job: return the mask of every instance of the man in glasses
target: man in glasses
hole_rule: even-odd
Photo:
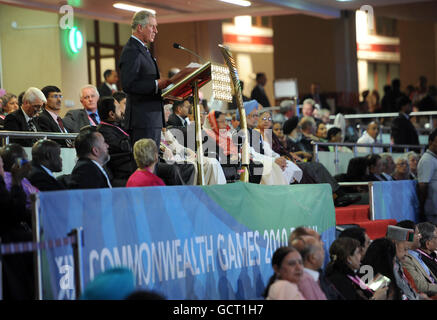
[[[50,85],[45,87],[41,90],[46,98],[47,101],[38,117],[38,124],[42,132],[49,132],[68,133],[61,118],[59,114],[61,110],[62,102],[63,97],[61,91],[58,87]],[[58,139],[53,140],[63,147],[72,147],[72,142],[69,140],[65,140]]]
[[[23,96],[22,106],[17,110],[7,115],[5,119],[4,126],[4,130],[11,131],[19,131],[36,132],[41,130],[35,118],[42,107],[47,101],[43,93],[40,89],[33,87],[28,88]],[[25,147],[31,147],[38,139],[27,138],[29,139],[10,139],[10,143],[14,142],[19,144]]]

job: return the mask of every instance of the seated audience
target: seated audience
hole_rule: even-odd
[[[19,106],[18,105],[18,101],[16,95],[12,94],[11,92],[0,97],[0,130],[3,129],[4,124],[4,120],[7,115],[17,110],[18,110]]]
[[[316,107],[315,106],[316,102],[312,99],[310,98],[308,98],[304,100],[302,106],[302,112],[301,119],[305,117],[310,117],[314,119],[312,120],[315,120],[313,116],[314,111]]]
[[[37,121],[41,131],[45,132],[49,132],[68,133],[64,125],[62,118],[60,117],[60,113],[62,105],[62,97],[61,90],[55,86],[47,86],[41,89],[47,101],[38,116]],[[68,139],[66,140],[60,139],[56,139],[55,142],[59,143],[63,147],[73,147],[72,141]]]
[[[395,164],[392,157],[390,153],[382,153],[380,154],[381,160],[382,171],[381,175],[388,181],[393,181],[392,175],[395,169]]]
[[[374,292],[365,284],[357,274],[357,272],[360,268],[361,254],[362,250],[360,244],[357,240],[347,237],[343,237],[334,241],[331,246],[329,251],[330,257],[330,261],[326,268],[326,275],[342,296],[344,300],[386,300],[388,287],[381,288]]]
[[[400,156],[397,160],[396,158],[396,165],[395,170],[392,176],[393,180],[409,180],[409,167],[408,162],[405,158],[401,157]]]
[[[377,154],[371,154],[367,156],[367,157],[369,169],[369,175],[368,180],[371,181],[387,181],[385,177],[382,174],[382,164],[381,157]]]
[[[298,124],[299,122],[298,117],[294,117],[287,119],[284,123],[282,128],[284,135],[287,140],[287,149],[302,159],[309,161],[312,159],[312,152],[306,152],[304,147],[301,142],[302,138],[302,134],[300,126]]]
[[[43,93],[38,89],[38,88],[32,87],[27,89],[23,97],[23,103],[21,107],[17,110],[7,115],[4,121],[4,130],[11,131],[21,131],[34,132],[41,131],[37,121],[36,122],[36,117],[38,113],[42,107],[47,101]],[[30,147],[38,140],[33,138],[25,139],[20,139],[10,139],[10,143],[14,142],[26,147]]]
[[[301,129],[302,134],[302,138],[300,142],[303,147],[305,152],[312,153],[313,153],[314,145],[310,142],[315,141],[319,141],[319,137],[318,139],[314,134],[315,134],[316,127],[316,123],[313,117],[304,117],[299,121],[299,125]],[[325,151],[330,149],[319,146],[318,150],[321,151]]]
[[[347,237],[352,238],[358,241],[360,245],[360,253],[363,259],[364,257],[371,242],[371,241],[364,228],[358,227],[352,227],[344,230],[339,234],[339,238]]]
[[[298,251],[292,247],[279,247],[274,253],[272,257],[272,265],[274,272],[270,279],[263,296],[268,300],[305,300],[305,298],[300,291],[298,287],[298,284],[304,274],[302,258]]]
[[[401,262],[403,266],[409,274],[413,280],[418,292],[427,294],[429,296],[433,296],[437,294],[437,280],[435,263],[435,253],[433,253],[437,248],[435,243],[437,238],[436,229],[435,225],[428,222],[424,222],[418,224],[415,228],[415,235],[413,243],[411,245],[410,249]]]
[[[116,91],[118,92],[114,92],[112,96],[113,96],[115,100],[119,103],[120,107],[120,111],[122,119],[124,119],[125,110],[126,108],[127,94],[121,91]]]
[[[336,127],[332,127],[327,131],[327,136],[328,142],[337,143],[341,143],[342,141],[342,132],[340,128]],[[338,146],[337,148],[338,152],[347,152],[351,153],[352,151],[351,149],[345,146]],[[331,152],[335,152],[335,147],[333,146],[328,146],[329,151]]]
[[[26,177],[28,176],[31,169],[31,164],[28,160],[27,154],[22,146],[18,144],[12,143],[0,149],[0,156],[2,157],[4,166],[4,180],[7,190],[10,191],[13,185],[13,178],[12,171],[15,165],[16,166],[23,169],[19,171],[26,173],[20,178],[22,188],[26,195],[26,208],[31,209],[31,201],[30,194],[40,192],[36,187],[32,185]]]
[[[156,165],[158,162],[158,152],[156,144],[153,140],[149,139],[141,139],[134,143],[134,157],[137,164],[138,169],[130,176],[127,182],[126,187],[135,187],[158,186],[165,186],[165,183],[157,176],[153,173]]]
[[[419,156],[416,152],[412,151],[410,151],[405,155],[408,160],[408,161],[410,172],[409,171],[410,175],[409,178],[412,180],[417,179],[417,167],[419,160]]]
[[[434,129],[429,136],[429,148],[422,156],[418,164],[418,173],[419,195],[421,214],[425,216],[426,220],[435,224],[437,223],[437,129]]]
[[[379,133],[379,125],[375,121],[371,121],[368,125],[366,130],[361,137],[357,140],[357,144],[373,144],[378,143],[377,138],[377,137]],[[384,149],[377,147],[357,147],[357,152],[364,153],[382,153]]]
[[[51,140],[38,140],[32,148],[32,169],[29,175],[30,182],[41,191],[49,191],[66,189],[66,186],[54,176],[53,172],[62,172],[62,162],[60,146],[55,142]]]
[[[84,108],[79,109],[69,110],[63,119],[65,128],[70,132],[79,132],[82,127],[89,126],[96,126],[100,123],[100,119],[97,108],[97,103],[99,99],[99,94],[96,87],[92,85],[87,85],[82,87],[80,91],[80,101],[83,107]]]
[[[318,122],[316,128],[316,137],[318,137],[320,142],[327,142],[327,128],[325,123],[321,122]]]
[[[95,127],[88,126],[81,129],[74,142],[78,160],[70,176],[69,188],[76,189],[103,188],[112,188],[108,175],[103,166],[109,161],[110,157],[108,151],[108,144],[106,143],[102,134],[96,131]]]

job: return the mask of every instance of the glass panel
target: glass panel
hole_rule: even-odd
[[[103,21],[99,21],[99,25],[100,41],[101,44],[109,44],[113,45],[115,44],[114,31],[114,23],[110,22]]]
[[[83,24],[86,31],[86,41],[91,42],[95,42],[95,35],[94,24],[94,20],[87,19],[83,19]]]
[[[132,30],[130,25],[126,24],[119,24],[119,44],[122,46],[124,46],[130,37],[132,33]]]

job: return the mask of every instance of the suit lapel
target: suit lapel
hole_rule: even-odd
[[[50,123],[52,127],[52,128],[57,130],[57,132],[62,132],[60,128],[59,127],[58,123],[56,122],[55,121],[49,112],[44,108],[43,110],[43,114],[48,118],[48,120]]]
[[[137,47],[140,51],[146,58],[148,61],[154,65],[156,71],[157,79],[159,79],[159,72],[156,60],[151,54],[146,47],[142,45],[139,41],[133,38],[130,38],[131,44],[132,44]]]

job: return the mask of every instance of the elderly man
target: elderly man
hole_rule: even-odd
[[[80,91],[80,101],[84,108],[80,109],[71,110],[64,116],[63,121],[65,126],[69,132],[79,132],[82,127],[89,126],[96,126],[100,123],[100,119],[97,108],[97,103],[99,99],[99,94],[95,86],[87,85],[82,87]]]
[[[256,85],[253,89],[251,93],[251,97],[250,98],[255,100],[265,108],[270,107],[271,105],[264,88],[267,82],[267,78],[265,74],[266,73],[257,73],[256,76]]]
[[[428,143],[429,141],[429,149],[424,153],[419,161],[418,166],[419,197],[422,210],[427,220],[433,223],[437,223],[437,129],[434,129],[429,136]]]
[[[107,71],[106,69],[103,75],[104,77],[104,82],[98,89],[99,95],[103,97],[104,96],[112,96],[118,89],[117,90],[118,75],[116,71],[108,69]]]
[[[31,87],[24,93],[23,97],[22,106],[17,110],[7,115],[4,122],[4,130],[11,131],[25,131],[36,132],[41,130],[35,118],[42,107],[47,101],[43,93],[39,88]],[[23,146],[27,147],[31,147],[37,139],[11,139],[10,142],[15,142]]]
[[[121,81],[124,92],[128,94],[125,116],[125,128],[131,136],[132,145],[138,140],[144,138],[149,138],[155,141],[158,148],[160,144],[161,130],[164,124],[163,101],[161,97],[161,90],[166,87],[171,83],[169,79],[161,79],[156,61],[152,56],[147,46],[154,42],[156,34],[158,33],[156,16],[148,11],[139,11],[134,14],[131,25],[132,31],[132,35],[123,49],[120,59]]]
[[[313,99],[309,98],[307,99],[305,99],[302,106],[302,113],[301,118],[306,117],[313,117],[313,115],[315,107],[315,102]]]
[[[412,180],[417,179],[417,168],[420,156],[415,152],[413,151],[409,151],[405,156],[407,157],[410,170],[410,179]]]
[[[73,170],[70,178],[69,187],[73,189],[106,188],[112,188],[107,172],[104,170],[103,166],[109,161],[110,157],[108,151],[108,144],[106,143],[102,134],[96,131],[95,127],[90,126],[82,128],[75,140],[75,147],[78,160]]]
[[[41,90],[44,94],[47,100],[47,101],[37,119],[39,125],[42,131],[49,132],[68,133],[61,118],[59,114],[60,114],[62,103],[62,99],[63,97],[61,91],[58,87],[54,86],[46,86]],[[54,140],[64,147],[72,147],[72,140]]]
[[[381,175],[388,181],[392,181],[393,180],[392,175],[394,172],[395,168],[395,164],[393,159],[390,153],[381,153],[380,155],[381,159],[381,163],[382,169]]]
[[[55,142],[51,140],[38,140],[32,148],[32,169],[29,176],[30,182],[41,191],[49,191],[66,189],[66,186],[62,182],[57,180],[53,173],[54,172],[62,172],[62,162],[60,146]]]
[[[372,121],[368,126],[366,130],[362,136],[358,139],[357,144],[373,144],[377,143],[377,137],[379,132],[379,128],[378,124],[374,121]],[[357,147],[357,152],[364,153],[371,153],[372,148],[368,147]],[[382,153],[384,149],[380,148],[373,148],[373,153]]]

